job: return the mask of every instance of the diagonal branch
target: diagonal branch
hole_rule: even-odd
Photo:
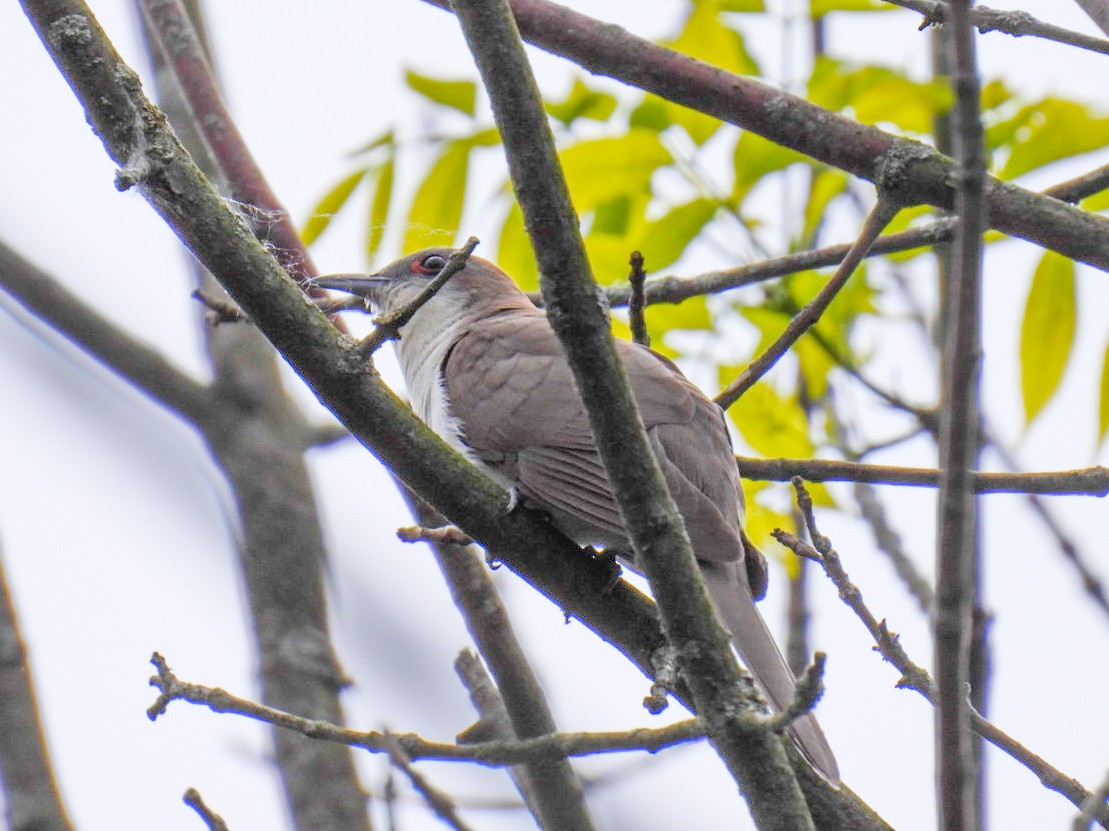
[[[0,241],[0,286],[28,310],[159,403],[190,421],[203,421],[215,404],[211,391],[204,385],[192,379],[148,345],[130,335],[86,304],[62,285],[27,261],[4,243]]]

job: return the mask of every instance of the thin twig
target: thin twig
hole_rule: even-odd
[[[901,486],[938,487],[943,474],[941,470],[865,464],[847,461],[819,459],[764,459],[740,456],[736,458],[741,478],[762,481],[788,481],[797,475],[810,482],[842,481]],[[1102,497],[1109,495],[1109,468],[1102,465],[1078,470],[1023,473],[986,473],[972,471],[973,487],[976,493],[1013,493],[1055,495],[1084,495]]]
[[[1041,21],[1026,12],[1017,10],[997,10],[983,6],[977,6],[970,12],[970,21],[983,35],[994,30],[1016,37],[1029,35],[1102,54],[1109,54],[1109,40],[1088,35]],[[920,29],[943,24],[950,16],[948,3],[935,0],[885,0],[891,4],[920,13],[923,17]]]
[[[443,791],[431,783],[425,775],[415,769],[409,756],[400,745],[395,736],[387,731],[384,735],[385,749],[394,767],[405,773],[415,790],[421,795],[438,818],[457,831],[469,831],[470,827],[459,817],[453,800]]]
[[[645,320],[645,305],[644,285],[646,278],[643,255],[638,251],[634,251],[631,255],[629,261],[630,268],[629,281],[630,290],[628,307],[629,311],[629,319],[633,342],[649,348],[651,343]]]
[[[264,223],[254,223],[260,239],[268,245],[281,264],[302,283],[313,276],[316,270],[286,211],[273,192],[249,150],[225,106],[212,70],[190,18],[179,0],[140,0],[142,11],[169,67],[175,75],[193,116],[193,122],[203,133],[205,141],[231,191],[232,197],[256,216],[266,217]],[[323,295],[318,289],[312,296]]]
[[[206,706],[214,712],[241,715],[307,736],[379,753],[387,752],[386,736],[399,743],[409,757],[415,760],[462,761],[493,767],[524,763],[537,759],[554,759],[614,752],[643,751],[653,753],[669,747],[705,738],[705,728],[699,719],[692,719],[659,728],[641,728],[624,731],[561,733],[510,742],[493,741],[461,745],[427,741],[413,734],[388,734],[376,731],[354,731],[326,721],[307,719],[235,696],[222,689],[180,681],[172,672],[161,655],[155,653],[151,659],[158,672],[150,683],[161,691],[147,712],[152,721],[164,714],[170,701],[179,700]],[[759,719],[759,729],[766,730],[766,719]]]
[[[34,829],[38,831],[72,831],[52,765],[25,645],[12,595],[8,587],[3,560],[0,555],[0,797],[6,806],[12,829]]]
[[[228,826],[221,816],[213,811],[207,806],[198,790],[190,787],[183,796],[183,801],[199,815],[211,831],[229,831]]]
[[[806,331],[813,327],[838,293],[844,286],[867,251],[884,228],[889,224],[900,208],[880,194],[878,201],[868,216],[860,235],[840,264],[835,273],[811,302],[795,315],[778,339],[714,399],[725,410],[734,403],[770,369]]]
[[[387,341],[398,337],[400,329],[455,275],[465,267],[479,241],[476,237],[470,236],[462,247],[451,253],[446,264],[429,284],[411,301],[399,309],[377,319],[377,324],[374,330],[357,345],[358,354],[364,357],[370,356]]]

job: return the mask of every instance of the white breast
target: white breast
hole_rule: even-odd
[[[463,432],[459,421],[451,414],[449,401],[442,374],[443,364],[451,345],[456,338],[457,321],[452,321],[435,314],[437,304],[427,304],[403,330],[396,349],[413,411],[436,433],[453,448],[474,460],[472,452],[462,440]]]

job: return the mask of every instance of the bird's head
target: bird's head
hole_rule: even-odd
[[[323,276],[312,281],[313,285],[347,292],[366,299],[377,313],[388,314],[403,308],[414,300],[435,278],[446,265],[454,248],[429,248],[400,258],[373,274],[365,275],[340,274]],[[438,317],[449,309],[454,315],[485,314],[511,307],[534,307],[508,275],[491,262],[478,257],[470,257],[462,269],[452,277],[423,307]]]

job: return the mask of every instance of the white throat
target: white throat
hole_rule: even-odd
[[[451,304],[431,302],[424,306],[402,330],[396,349],[412,408],[421,419],[453,448],[474,461],[474,455],[462,440],[463,432],[458,419],[452,415],[443,376],[443,364],[450,348],[460,334],[458,330],[462,324]]]

